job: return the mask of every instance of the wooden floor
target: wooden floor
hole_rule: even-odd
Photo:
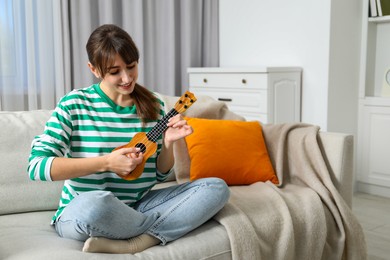
[[[353,200],[353,210],[364,230],[368,251],[368,260],[386,260],[390,259],[390,198],[385,198],[363,193],[355,193]]]

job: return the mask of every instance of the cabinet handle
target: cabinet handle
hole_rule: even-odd
[[[205,77],[203,80],[204,83],[207,83],[207,79]]]
[[[218,98],[218,101],[231,102],[232,102],[232,99],[230,98]]]
[[[246,79],[242,79],[242,83],[245,84],[247,83]]]

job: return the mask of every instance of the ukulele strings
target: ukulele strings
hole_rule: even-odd
[[[138,142],[144,144],[145,152],[151,146],[153,141],[148,138],[148,135],[150,132],[151,134],[151,138],[155,139],[162,133],[156,132],[158,130],[163,130],[162,132],[167,128],[166,124],[170,118],[185,111],[187,108],[187,106],[183,106],[183,107],[177,110],[175,109],[176,107],[169,111],[155,126],[156,128],[157,126],[156,130],[154,131],[155,128],[153,127],[151,131],[145,135],[147,136],[142,139]],[[157,133],[151,133],[153,131]],[[165,125],[163,124],[164,122],[165,124]],[[146,142],[149,141],[151,142]]]
[[[147,134],[147,138],[143,140],[143,141],[147,141],[145,140],[148,139],[149,141],[156,142],[158,137],[168,128],[166,125],[166,124],[170,118],[185,111],[186,109],[187,108],[175,109],[175,108],[170,111],[156,124],[155,128],[154,128]]]
[[[167,124],[169,119],[174,116],[178,114],[179,112],[174,109],[173,109],[165,116],[153,127],[149,133],[147,133],[147,136],[151,142],[156,142],[158,138],[167,128]]]
[[[185,111],[185,109],[179,109],[179,111],[175,110],[177,109],[173,109],[167,113],[155,126],[157,128],[152,128],[152,130],[148,133],[145,135],[147,136],[142,139],[138,142],[144,144],[144,147],[145,151],[150,148],[153,144],[154,141],[152,140],[156,140],[160,134],[166,129],[166,124],[170,118],[180,113]],[[160,133],[159,131],[161,131],[161,133]],[[165,126],[164,124],[165,122]]]

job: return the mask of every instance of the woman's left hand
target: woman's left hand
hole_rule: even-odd
[[[172,143],[191,134],[192,134],[193,130],[191,126],[187,124],[187,121],[183,119],[182,115],[179,114],[169,119],[167,124],[168,128],[165,133],[165,142],[169,142]]]

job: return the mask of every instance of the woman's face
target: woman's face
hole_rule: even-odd
[[[126,64],[120,56],[116,53],[115,60],[113,66],[109,67],[107,72],[102,78],[100,86],[105,93],[112,98],[117,96],[124,95],[129,96],[133,91],[138,78],[138,61],[135,61],[130,64]],[[102,77],[96,74],[98,72],[90,65],[91,71],[98,77]]]

